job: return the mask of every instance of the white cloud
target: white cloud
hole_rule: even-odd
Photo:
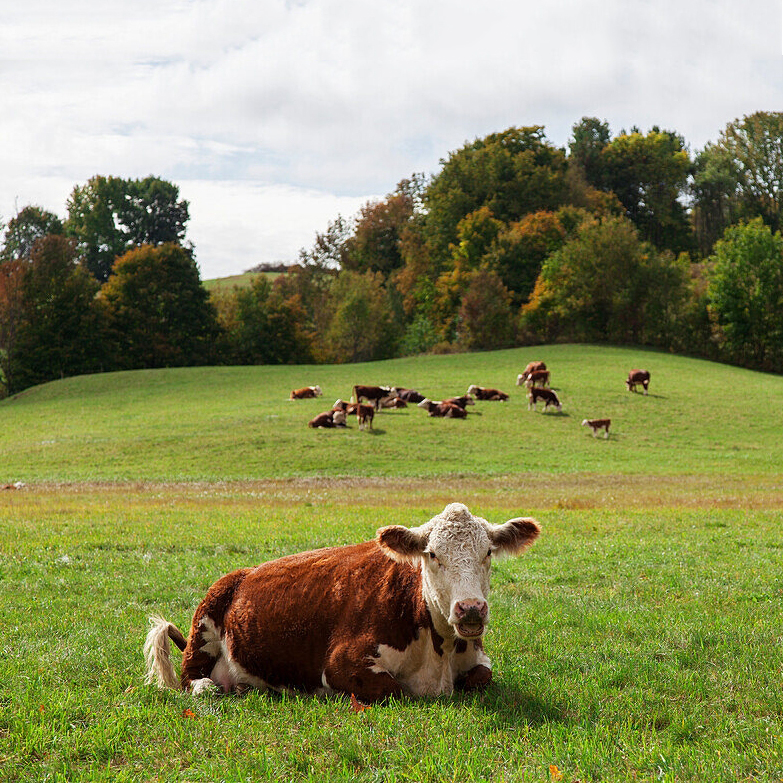
[[[398,180],[416,171],[435,172],[439,159],[471,139],[514,125],[543,124],[551,141],[566,146],[572,125],[585,115],[608,120],[612,130],[657,125],[680,132],[695,150],[716,137],[729,121],[757,110],[779,110],[783,84],[780,45],[780,9],[765,1],[676,0],[562,0],[552,3],[500,0],[487,4],[455,0],[389,0],[383,3],[347,0],[106,0],[30,0],[5,10],[0,36],[0,85],[5,103],[0,125],[0,217],[13,215],[14,204],[38,203],[63,215],[70,188],[97,173],[140,178],[152,173],[175,182],[194,207],[189,233],[205,268],[213,254],[231,258],[238,271],[256,263],[260,246],[290,258],[335,216],[321,213],[330,204],[364,203],[369,194],[390,192]],[[270,229],[224,215],[225,192],[242,193],[252,205],[264,194],[276,193],[287,207]],[[186,193],[197,182],[198,199]],[[240,206],[231,215],[247,214]]]

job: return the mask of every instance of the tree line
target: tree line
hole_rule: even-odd
[[[152,176],[140,181],[97,176],[71,192],[65,221],[39,207],[28,206],[7,223],[0,255],[0,390],[9,395],[35,383],[86,372],[198,364],[356,362],[420,353],[489,349],[557,341],[632,344],[708,357],[764,370],[783,371],[783,241],[780,234],[783,184],[783,113],[758,112],[729,123],[716,140],[693,155],[680,135],[660,128],[623,130],[613,137],[606,122],[586,117],[573,126],[567,150],[548,142],[542,126],[515,127],[469,142],[443,159],[435,175],[413,174],[382,199],[368,203],[350,220],[338,215],[284,274],[258,276],[250,287],[209,295],[201,285],[192,245],[185,240],[188,207],[175,185]]]

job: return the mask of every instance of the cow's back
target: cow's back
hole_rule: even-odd
[[[245,572],[225,613],[223,626],[230,655],[244,670],[273,687],[292,687],[312,691],[323,686],[322,677],[326,662],[337,648],[347,645],[353,649],[361,648],[362,655],[372,656],[380,643],[402,650],[417,636],[421,627],[431,628],[431,621],[422,596],[419,571],[409,565],[395,562],[386,557],[374,541],[351,546],[322,549],[281,558]]]

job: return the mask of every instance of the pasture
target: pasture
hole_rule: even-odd
[[[24,481],[25,487],[0,491],[0,660],[0,779],[10,781],[263,780],[446,781],[778,781],[783,779],[783,599],[779,422],[783,379],[663,354],[558,345],[544,349],[403,360],[361,366],[200,368],[77,378],[39,387],[0,404],[0,484]],[[355,712],[347,700],[264,695],[197,699],[144,686],[141,648],[149,614],[160,613],[184,629],[211,582],[232,569],[304,549],[368,539],[381,524],[424,522],[454,499],[496,523],[520,514],[536,516],[544,532],[526,555],[494,564],[491,625],[485,644],[494,665],[494,681],[484,694],[390,703]],[[306,422],[357,382],[413,385],[438,398],[463,392],[470,383],[497,386],[512,394],[510,403],[480,403],[466,421],[430,419],[416,407],[378,414],[374,432],[308,430]],[[565,414],[531,413],[513,379],[529,358],[548,362]],[[653,371],[649,397],[628,393],[622,381],[632,365]],[[612,438],[593,438],[579,422],[596,415],[613,417]],[[319,400],[286,401],[291,387],[314,383],[325,389]],[[735,390],[752,387],[758,406]]]

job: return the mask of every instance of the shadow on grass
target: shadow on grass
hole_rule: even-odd
[[[455,700],[480,706],[491,720],[499,726],[518,725],[521,721],[529,724],[538,725],[555,722],[565,722],[567,719],[564,711],[560,705],[544,701],[539,696],[522,689],[497,684],[491,685],[484,693],[455,695]]]

